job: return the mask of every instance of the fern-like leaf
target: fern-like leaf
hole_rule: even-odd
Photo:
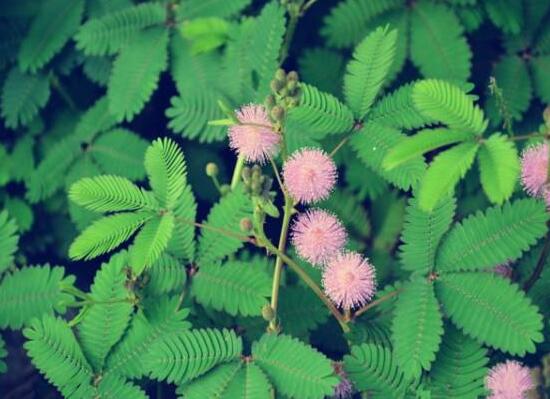
[[[173,255],[180,259],[191,261],[195,259],[196,246],[195,235],[195,226],[192,224],[196,221],[197,208],[197,204],[190,185],[187,185],[179,199],[173,212],[176,219],[176,223],[174,227],[172,238],[168,244],[168,251]]]
[[[101,371],[106,357],[113,346],[119,341],[128,325],[133,306],[129,298],[129,292],[126,286],[126,278],[127,252],[122,252],[112,256],[108,263],[104,263],[94,279],[90,294],[92,301],[96,302],[84,313],[84,317],[79,325],[80,339],[83,351],[95,371]]]
[[[484,0],[483,2],[488,15],[491,20],[494,24],[505,32],[511,34],[519,34],[522,28],[524,11],[523,3],[510,0],[494,0],[490,1]]]
[[[6,345],[4,340],[1,335],[0,338],[0,374],[6,373],[7,369],[7,365],[5,361],[5,357],[6,358],[8,353],[6,349]]]
[[[535,90],[538,96],[546,103],[550,103],[550,83],[547,77],[547,72],[550,67],[550,55],[547,55],[534,58],[532,64],[532,69],[533,79]]]
[[[191,380],[205,373],[218,364],[239,358],[242,351],[242,341],[233,331],[223,330],[204,329],[200,330],[191,330],[165,336],[155,342],[144,358],[144,364],[149,373],[151,378],[170,382],[183,383]]]
[[[175,224],[175,216],[171,213],[166,213],[161,216],[148,221],[137,235],[130,251],[130,264],[135,274],[139,275],[146,267],[150,267],[162,254],[165,251],[172,236]]]
[[[158,296],[173,292],[177,290],[181,290],[186,282],[187,278],[186,272],[184,264],[180,263],[177,259],[167,254],[163,254],[159,258],[146,272],[146,282],[145,293],[150,296]]]
[[[346,75],[344,77],[344,93],[348,104],[355,114],[358,119],[362,119],[370,109],[388,73],[394,59],[397,34],[395,30],[389,31],[387,27],[377,29],[366,37],[357,47],[354,52],[352,60],[348,63]]]
[[[147,399],[149,398],[144,391],[137,386],[126,381],[118,376],[111,374],[107,374],[101,378],[97,387],[97,394],[99,399]]]
[[[152,213],[144,211],[133,213],[122,213],[104,217],[95,221],[87,228],[74,240],[69,249],[69,256],[73,259],[83,259],[88,260],[113,250],[129,238],[145,223],[154,216]]]
[[[411,59],[425,77],[453,80],[459,82],[466,82],[470,75],[472,53],[465,38],[460,22],[452,10],[443,4],[434,4],[427,1],[421,1],[412,8],[411,23]]]
[[[396,129],[375,123],[367,123],[361,131],[355,133],[351,138],[350,143],[361,161],[375,172],[398,187],[407,190],[419,182],[425,170],[425,164],[423,158],[419,157],[404,163],[400,166],[390,171],[385,171],[382,167],[382,163],[388,151],[404,139],[404,135]]]
[[[329,316],[326,307],[310,289],[299,286],[287,286],[281,288],[280,292],[278,313],[277,316],[284,331],[288,334],[297,337],[307,336],[307,333],[325,322]],[[300,303],[300,307],[295,305]]]
[[[10,218],[7,211],[4,210],[0,212],[0,274],[12,265],[13,259],[18,246],[19,238],[18,233],[17,235],[18,228],[15,220]]]
[[[401,238],[403,245],[400,246],[400,259],[404,269],[410,271],[417,271],[425,274],[434,269],[436,252],[440,241],[449,228],[452,222],[457,202],[453,199],[442,201],[430,212],[426,212],[419,208],[417,199],[412,198],[409,202],[407,209],[404,226]]]
[[[300,77],[302,81],[316,87],[319,90],[340,97],[341,92],[342,80],[345,68],[343,56],[338,52],[324,48],[314,48],[310,49],[305,49],[298,60]],[[322,64],[324,68],[317,68]]]
[[[34,73],[52,59],[55,54],[59,52],[77,29],[81,20],[84,8],[84,0],[76,0],[67,2],[63,0],[48,0],[41,2],[41,9],[34,18],[27,35],[21,44],[18,56],[18,61],[21,71]]]
[[[458,87],[450,83],[440,80],[430,79],[415,83],[412,95],[414,104],[420,113],[426,117],[446,124],[450,127],[460,131],[469,132],[473,135],[481,135],[486,128],[487,123],[484,119],[483,113],[479,107],[474,105],[472,100]]]
[[[28,328],[23,329],[23,333],[28,340],[24,346],[32,361],[42,374],[67,398],[77,398],[94,397],[91,382],[93,373],[72,331],[64,320],[46,316],[41,319],[34,319]]]
[[[252,345],[252,355],[256,363],[266,374],[274,386],[277,392],[290,397],[297,397],[305,399],[322,398],[332,393],[335,386],[338,382],[338,378],[334,374],[330,360],[313,348],[289,336],[284,335],[264,334],[261,339]]]
[[[186,165],[184,157],[178,145],[172,140],[166,138],[155,140],[147,150],[145,156],[145,166],[151,187],[161,206],[168,209],[172,209],[182,194],[186,184]]]
[[[514,190],[520,170],[520,163],[515,145],[504,136],[498,134],[494,134],[484,141],[478,156],[481,183],[484,191],[492,203],[500,204],[509,199]]]
[[[245,316],[261,316],[262,309],[271,293],[271,279],[264,269],[251,262],[243,262],[229,261],[222,265],[214,263],[201,265],[199,271],[193,278],[192,291],[197,301],[205,306],[210,306],[217,310],[223,310],[234,316],[238,314]]]
[[[442,128],[437,129],[425,129],[412,136],[406,137],[389,151],[383,161],[382,165],[385,169],[390,170],[409,160],[419,157],[426,153],[441,147],[463,141],[470,137],[470,133],[450,130]]]
[[[22,72],[17,68],[13,68],[8,75],[3,85],[0,104],[1,108],[1,113],[7,127],[14,129],[19,127],[28,125],[48,101],[50,94],[49,83],[45,75],[40,74],[30,75]]]
[[[390,397],[395,398],[402,397],[405,391],[412,382],[405,377],[403,373],[398,367],[395,358],[390,349],[378,344],[366,343],[364,344],[351,347],[351,354],[344,356],[344,368],[349,378],[354,384],[355,388],[359,390],[377,394],[381,397]]]
[[[25,325],[32,319],[46,314],[51,315],[55,312],[64,313],[66,309],[66,304],[73,300],[73,296],[62,291],[62,286],[71,286],[74,282],[74,276],[64,276],[64,269],[60,267],[51,267],[46,265],[41,267],[37,266],[26,267],[6,276],[0,285],[0,327],[4,328],[9,327],[13,329],[18,329]]]
[[[130,121],[140,112],[156,89],[161,72],[167,67],[169,32],[163,27],[153,27],[138,33],[128,45],[124,47],[114,62],[111,76],[109,82],[107,95],[109,100],[109,109],[118,121],[126,120]]]
[[[500,207],[496,206],[488,209],[484,214],[479,212],[456,224],[451,230],[443,242],[438,252],[436,264],[439,271],[479,270],[488,268],[517,259],[547,233],[546,223],[548,216],[543,203],[532,199],[525,199],[507,203]]]
[[[114,12],[111,12],[101,17],[90,20],[83,25],[75,36],[77,47],[87,55],[109,55],[114,54],[126,45],[143,29],[155,25],[160,25],[166,20],[166,9],[160,4],[148,2]]]
[[[251,3],[251,0],[211,0],[207,1],[199,0],[186,0],[184,7],[178,7],[178,16],[184,19],[190,19],[202,17],[212,17],[227,18],[237,14]]]
[[[527,352],[535,352],[535,344],[543,341],[542,329],[543,325],[543,320],[537,309],[518,287],[499,276],[489,273],[468,272],[464,273],[442,275],[436,282],[436,292],[445,312],[450,316],[451,320],[467,334],[484,343],[515,355],[523,356]]]
[[[473,141],[467,141],[439,154],[430,165],[421,183],[418,195],[419,207],[426,211],[431,211],[444,196],[452,194],[457,183],[466,173],[472,165],[479,147],[479,144]]]
[[[77,204],[95,212],[108,212],[132,210],[139,210],[150,204],[150,201],[142,190],[127,179],[122,177],[109,175],[103,175],[90,178],[85,178],[78,181],[71,186],[68,194],[70,199]]]
[[[235,236],[243,236],[239,226],[240,220],[245,217],[250,216],[250,211],[252,206],[249,197],[244,193],[242,188],[238,185],[237,189],[222,197],[219,203],[212,208],[205,223],[205,224],[215,229],[205,228],[201,230],[201,234],[198,243],[198,262],[200,265],[212,263],[218,259],[221,259],[235,252],[243,246],[243,241]],[[217,229],[223,229],[223,234],[215,230]]]
[[[441,343],[441,337],[443,333],[443,321],[435,295],[433,283],[422,278],[410,282],[403,287],[396,304],[392,329],[392,341],[394,345],[394,354],[397,362],[406,377],[413,379],[419,378],[423,370],[429,370]]]

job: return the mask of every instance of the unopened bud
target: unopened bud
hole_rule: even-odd
[[[266,97],[265,103],[266,107],[270,108],[274,106],[276,103],[275,97],[272,95],[270,95]]]
[[[282,121],[282,120],[284,116],[284,109],[280,106],[276,106],[272,108],[271,113],[272,118],[276,121]]]
[[[219,171],[219,170],[218,166],[214,163],[213,162],[209,162],[206,166],[205,171],[206,171],[206,175],[210,177],[214,177],[218,175]]]
[[[543,118],[547,127],[550,128],[550,106],[547,106],[543,112]]]
[[[278,80],[274,79],[276,80],[272,80],[270,84],[270,89],[271,87],[272,92],[277,93],[283,89],[284,87],[284,82],[282,82]]]
[[[289,80],[286,86],[290,93],[296,92],[295,91],[298,86],[298,82],[295,80]]]
[[[248,218],[242,218],[240,221],[240,228],[242,232],[248,232],[252,230],[253,226],[252,221]]]
[[[262,309],[262,317],[267,321],[272,321],[275,317],[275,313],[273,309],[270,304],[265,304]]]
[[[281,81],[286,81],[286,74],[284,70],[280,68],[276,71],[275,75],[275,79]]]
[[[225,184],[220,187],[220,192],[222,196],[227,194],[231,191],[231,187],[227,184]]]
[[[290,81],[298,81],[299,79],[298,73],[295,71],[290,71],[287,76],[287,79]]]
[[[241,173],[241,175],[242,179],[246,182],[250,181],[250,180],[252,176],[252,172],[251,168],[247,167],[244,167]]]

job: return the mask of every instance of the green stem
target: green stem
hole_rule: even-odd
[[[269,331],[277,331],[278,324],[277,315],[279,292],[280,282],[283,264],[284,264],[283,259],[280,255],[277,255],[273,277],[271,300],[271,307],[275,315],[275,317],[269,322]],[[277,247],[279,253],[285,253],[287,239],[291,216],[292,216],[293,202],[291,198],[285,193],[284,211],[281,231],[279,239],[278,248]]]
[[[550,233],[547,234],[544,245],[539,256],[536,266],[533,272],[529,278],[524,284],[523,288],[525,292],[528,292],[533,286],[536,282],[540,276],[544,268],[547,258],[550,253]]]
[[[117,299],[102,301],[87,300],[71,302],[66,304],[66,306],[71,307],[79,307],[91,305],[105,304],[109,304],[125,302],[132,302],[132,298],[120,298],[118,299]]]
[[[399,294],[401,290],[398,289],[393,291],[374,301],[366,305],[359,309],[353,314],[352,318],[356,318],[364,313],[370,309],[375,307]]]
[[[54,88],[69,107],[73,111],[78,109],[78,108],[69,93],[66,89],[62,84],[59,79],[55,74],[51,74],[50,81],[53,88]]]
[[[281,50],[280,60],[279,64],[282,65],[288,56],[290,45],[295,32],[296,28],[300,15],[299,13],[289,12],[290,16],[289,22],[286,31],[283,44]]]
[[[59,288],[63,291],[74,296],[85,300],[89,300],[90,298],[89,294],[88,294],[81,290],[71,285],[63,285]]]
[[[232,177],[230,186],[231,190],[235,190],[240,181],[242,172],[243,169],[245,164],[245,160],[243,156],[239,155],[236,162]]]
[[[527,140],[531,138],[540,137],[546,137],[547,135],[546,133],[542,133],[534,132],[536,133],[532,133],[524,135],[509,136],[509,139],[512,141],[516,141]]]

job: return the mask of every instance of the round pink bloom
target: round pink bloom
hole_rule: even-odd
[[[324,265],[335,254],[341,251],[347,240],[347,234],[344,227],[337,217],[321,209],[316,209],[305,212],[299,215],[292,227],[292,241],[299,256],[314,265]]]
[[[269,118],[266,109],[261,105],[255,105],[251,104],[243,107],[236,112],[236,116],[240,123],[230,127],[229,132],[229,144],[239,155],[243,155],[248,162],[258,162],[263,163],[277,152],[281,137],[278,133],[274,131],[272,123]]]
[[[549,149],[547,144],[538,144],[540,145],[533,146],[523,151],[521,165],[522,163],[522,174],[521,178],[524,189],[529,195],[536,197],[543,197],[545,194],[545,187],[547,182],[548,176]]]
[[[521,399],[526,398],[525,392],[534,388],[534,384],[531,377],[529,369],[517,361],[509,360],[504,363],[500,363],[490,369],[485,381],[486,387],[492,392],[488,399]]]
[[[330,193],[336,183],[337,175],[337,171],[336,166],[332,159],[323,151],[319,149],[304,149],[294,153],[284,165],[283,170],[284,183],[290,194],[296,201],[307,204],[326,198]]]
[[[338,254],[330,260],[323,274],[323,285],[326,293],[333,302],[345,309],[363,305],[372,298],[376,290],[375,271],[374,267],[369,263],[367,259],[355,252],[345,252]]]

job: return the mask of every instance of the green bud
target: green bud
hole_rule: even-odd
[[[550,106],[547,106],[543,112],[543,118],[547,127],[550,128]]]
[[[272,95],[270,95],[266,97],[265,103],[266,107],[270,108],[274,106],[276,103],[275,97]]]
[[[287,79],[290,81],[298,81],[299,79],[298,73],[295,71],[290,71],[287,76]]]
[[[272,80],[270,83],[270,87],[272,91],[272,92],[277,93],[283,89],[284,87],[284,82],[282,82],[278,80]]]
[[[231,187],[227,184],[225,184],[220,187],[220,191],[222,195],[222,196],[227,194],[231,191]]]
[[[281,81],[285,82],[286,80],[286,74],[284,70],[280,68],[276,71],[275,75],[275,79]]]
[[[206,170],[206,175],[210,177],[214,177],[218,175],[219,171],[218,165],[212,162],[210,162],[206,165],[205,172]]]
[[[271,115],[274,120],[279,122],[283,120],[284,116],[284,109],[280,106],[276,105],[278,106],[274,106],[271,111]]]
[[[247,167],[244,167],[241,173],[241,176],[245,183],[249,182],[251,180],[252,176],[252,172],[251,168]]]
[[[298,86],[298,82],[294,80],[289,80],[286,86],[289,91],[290,92],[291,92],[295,91]]]
[[[275,317],[275,313],[273,309],[270,304],[265,304],[262,308],[261,314],[262,312],[262,317],[267,321],[272,321]]]

